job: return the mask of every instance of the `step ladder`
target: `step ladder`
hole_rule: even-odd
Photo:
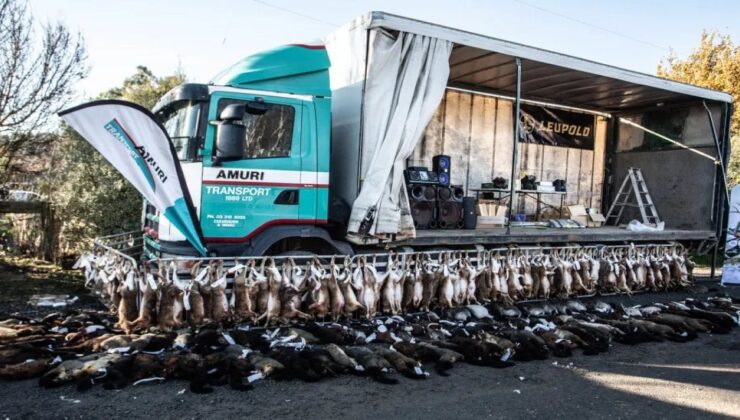
[[[624,211],[625,207],[638,207],[641,214],[643,224],[651,226],[656,226],[660,223],[660,219],[641,172],[640,168],[629,168],[628,173],[623,182],[615,199],[606,215],[606,222],[607,226],[613,219],[613,225],[618,225]],[[634,193],[636,203],[630,202],[630,197]]]

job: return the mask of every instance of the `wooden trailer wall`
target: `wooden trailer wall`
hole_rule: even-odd
[[[510,178],[511,173],[513,138],[513,101],[488,96],[463,92],[448,89],[425,133],[424,137],[410,158],[412,164],[431,167],[432,156],[439,154],[449,155],[452,161],[451,184],[463,185],[467,195],[474,195],[470,188],[479,188],[482,182],[489,182],[496,177]],[[594,151],[587,150],[520,143],[520,159],[519,172],[535,175],[538,180],[550,181],[565,178],[568,192],[565,199],[565,205],[574,204],[600,208],[602,194],[607,121],[604,117],[596,116]],[[554,195],[543,195],[543,201],[553,204],[559,204],[559,197]],[[525,212],[534,213],[535,203],[527,198]]]

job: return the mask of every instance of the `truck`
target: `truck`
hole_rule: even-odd
[[[728,203],[725,174],[729,149],[729,123],[733,108],[731,95],[528,46],[382,12],[371,12],[343,26],[319,43],[286,45],[248,56],[223,71],[209,83],[186,83],[175,88],[161,98],[152,111],[166,129],[176,151],[209,256],[253,256],[291,254],[348,255],[376,250],[414,250],[515,245],[662,243],[674,241],[704,249],[718,249],[727,220]],[[495,178],[505,179],[506,217],[503,226],[479,226],[474,229],[417,229],[410,234],[373,234],[349,227],[361,192],[377,181],[369,174],[378,167],[389,168],[384,180],[389,187],[398,181],[400,161],[407,167],[428,167],[436,155],[449,156],[451,181],[465,197],[491,198],[492,192],[480,187]],[[621,226],[597,225],[580,229],[563,229],[540,222],[545,208],[558,210],[558,218],[567,218],[564,207],[579,205],[594,213],[607,213],[629,171],[639,167],[665,228],[634,231]],[[143,220],[144,253],[147,259],[198,255],[182,233],[152,205],[145,202]],[[396,152],[386,165],[378,155],[388,138],[394,113],[406,97],[422,102],[416,132],[408,127],[414,116],[407,114]],[[414,198],[395,209],[402,217],[439,217],[440,203],[423,203]],[[527,173],[545,184],[560,179],[566,191],[523,191],[517,180]],[[445,50],[443,72],[428,76],[428,67],[435,46]],[[422,66],[410,81],[403,78],[414,64],[405,54],[421,48]],[[514,223],[514,214],[528,214],[539,223]],[[638,211],[628,209],[622,221],[640,217]],[[585,143],[567,144],[567,136],[581,136]],[[439,91],[432,104],[425,100],[433,88]],[[584,128],[568,129],[568,121],[580,121]],[[401,196],[408,196],[410,185],[401,182]],[[557,126],[541,119],[555,117]],[[413,82],[411,94],[404,90]]]

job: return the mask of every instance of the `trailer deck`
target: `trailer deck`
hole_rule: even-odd
[[[610,226],[596,228],[572,229],[552,228],[512,227],[508,233],[506,227],[468,230],[461,229],[445,230],[445,235],[440,235],[440,230],[417,230],[417,238],[399,242],[400,245],[417,246],[467,245],[474,244],[490,245],[495,244],[545,244],[573,242],[578,243],[609,243],[642,242],[689,241],[717,240],[714,232],[709,230],[692,230],[670,229],[654,232],[632,232],[620,227]]]

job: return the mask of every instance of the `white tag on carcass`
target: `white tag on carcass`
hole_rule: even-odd
[[[263,375],[261,372],[257,372],[252,374],[247,377],[247,381],[250,383],[252,383],[258,380],[263,379],[264,376]]]
[[[210,268],[206,267],[202,269],[201,270],[198,274],[194,280],[195,281],[201,283],[202,283],[204,278],[205,278],[209,271],[209,269]]]
[[[500,361],[504,362],[509,360],[513,354],[513,352],[511,348],[507,348],[504,353],[500,358]]]
[[[190,301],[189,300],[191,292],[190,289],[188,289],[184,291],[183,298],[183,304],[184,308],[186,311],[190,311],[191,309]]]
[[[384,333],[388,331],[388,328],[384,325],[380,325],[379,327],[378,325],[377,331],[381,333]]]
[[[161,377],[149,377],[151,378],[147,378],[136,381],[133,384],[133,386],[136,386],[144,383],[156,381],[157,382],[161,382],[165,380],[165,378]]]
[[[99,330],[104,330],[105,328],[104,326],[100,325],[90,325],[85,328],[85,332],[88,334],[94,333],[95,332]]]
[[[423,372],[421,368],[417,366],[416,367],[415,365],[414,370],[417,375],[419,375],[423,374]]]
[[[228,334],[226,333],[222,333],[222,334],[224,338],[227,342],[228,344],[232,345],[236,344],[235,340]]]
[[[147,281],[149,286],[152,290],[156,290],[157,289],[157,285],[154,279],[154,277],[151,273],[147,273]]]
[[[226,276],[223,276],[211,285],[214,288],[218,287],[222,288],[225,288],[226,286],[227,280]]]
[[[364,342],[369,343],[373,341],[376,339],[376,335],[377,334],[373,333],[364,340],[366,341]]]
[[[233,267],[229,268],[227,271],[227,273],[232,274],[239,271],[245,267],[243,264],[238,264]]]

